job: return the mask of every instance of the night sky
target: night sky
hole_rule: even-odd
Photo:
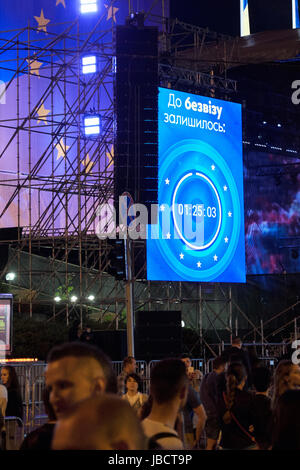
[[[207,27],[213,31],[234,36],[240,36],[240,0],[170,0],[170,9],[172,18],[176,17],[182,21],[203,27]],[[283,0],[249,0],[249,10],[251,30],[252,33],[265,30],[288,29],[292,27],[292,20],[291,1]]]
[[[219,32],[225,34],[229,34],[234,36],[239,35],[240,28],[239,9],[239,0],[213,0],[209,1],[205,0],[170,0],[170,13],[172,18],[177,18],[184,22],[197,25],[203,27],[208,27],[210,30]]]

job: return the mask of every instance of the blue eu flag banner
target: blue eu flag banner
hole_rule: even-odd
[[[147,251],[147,276],[149,280],[245,282],[244,208],[243,197],[242,128],[241,117],[241,105],[202,96],[161,88],[159,95],[159,192],[158,196],[159,212],[158,224],[148,228]]]
[[[0,227],[23,226],[37,226],[61,228],[68,226],[76,231],[80,225],[82,229],[87,228],[84,221],[91,212],[92,198],[81,189],[81,194],[78,198],[78,188],[81,180],[86,185],[84,189],[113,176],[113,68],[114,64],[113,31],[117,24],[123,25],[129,13],[128,0],[96,0],[97,12],[84,14],[80,12],[81,0],[10,0],[1,2],[0,15]],[[83,115],[94,114],[99,117],[99,135],[83,138]],[[83,58],[95,56],[96,73],[82,74]],[[145,23],[150,25],[154,14],[162,15],[162,2],[156,2],[155,7]],[[142,3],[146,13],[154,2],[147,0]],[[138,8],[137,1],[131,1],[132,8]]]

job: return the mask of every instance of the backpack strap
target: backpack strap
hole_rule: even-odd
[[[231,417],[244,434],[246,434],[249,439],[254,443],[257,444],[257,443],[253,435],[248,432],[241,424],[231,410],[228,410],[230,414]],[[227,396],[226,395],[224,391],[223,393],[223,397],[226,407],[228,406]]]

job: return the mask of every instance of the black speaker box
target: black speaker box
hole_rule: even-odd
[[[114,195],[117,217],[118,215],[118,198],[124,192],[128,192],[132,195],[134,202],[146,205],[149,209],[151,204],[157,203],[158,179],[158,29],[154,27],[146,27],[140,28],[133,26],[117,26],[115,37],[116,61],[116,69],[114,85],[115,95],[116,123],[116,130],[114,160]]]
[[[182,338],[181,315],[180,311],[152,311],[148,312],[139,312],[136,317],[135,338],[135,345],[136,357],[141,360],[149,361],[162,359],[166,357],[176,357],[181,354],[182,348]]]
[[[112,361],[122,361],[127,355],[127,337],[126,330],[100,330],[93,332],[94,336],[94,344],[98,346]]]

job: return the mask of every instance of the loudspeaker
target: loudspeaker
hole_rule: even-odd
[[[158,29],[154,27],[139,27],[131,25],[117,26],[115,37],[116,61],[116,68],[114,84],[115,107],[116,113],[116,131],[114,157],[114,195],[117,217],[119,208],[119,196],[125,192],[129,192],[135,203],[144,204],[149,209],[152,203],[157,203],[158,181]]]
[[[176,357],[181,354],[182,348],[182,338],[181,315],[181,311],[158,311],[148,312],[138,312],[136,317],[135,336],[135,346],[136,358],[142,360],[148,361],[162,359],[166,357]]]
[[[98,330],[93,331],[94,343],[96,345],[113,361],[122,361],[127,355],[127,337],[126,330]]]

